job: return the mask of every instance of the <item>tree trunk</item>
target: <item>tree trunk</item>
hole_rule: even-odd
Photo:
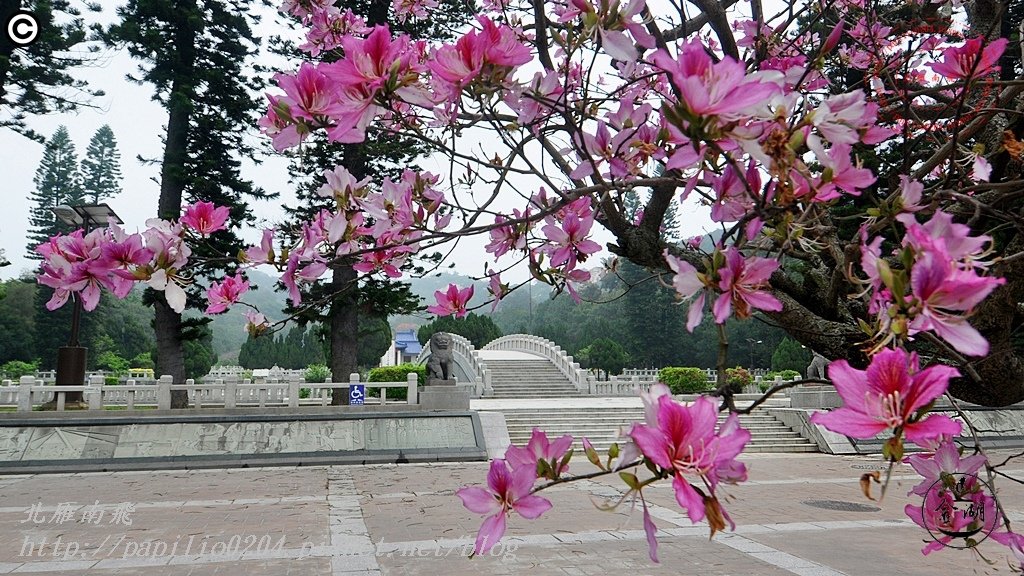
[[[179,384],[185,382],[185,372],[183,346],[181,338],[181,315],[170,308],[162,298],[158,298],[155,303],[155,321],[157,345],[157,365],[160,373],[156,376],[171,375],[174,383]],[[186,391],[172,391],[171,400],[171,408],[188,408],[188,399]]]
[[[359,296],[357,278],[357,273],[352,267],[353,259],[345,258],[332,265],[332,281],[330,290],[337,295],[332,299],[329,315],[331,350],[330,364],[332,375],[332,381],[347,381],[350,374],[358,370],[358,332],[359,312],[358,308]],[[342,164],[357,180],[366,176],[366,160],[361,144],[344,145]],[[348,396],[339,389],[335,389],[332,394],[332,405],[348,405]]]
[[[329,315],[331,352],[330,365],[333,382],[348,382],[349,374],[357,370],[358,342],[357,272],[352,268],[352,262],[346,258],[332,266],[332,290],[341,290],[332,301]],[[344,389],[333,389],[331,405],[348,405],[348,395]]]
[[[158,217],[164,219],[175,219],[180,216],[182,198],[185,187],[185,167],[189,130],[195,94],[194,79],[195,57],[195,31],[189,17],[197,12],[196,2],[192,1],[179,8],[175,22],[175,42],[179,58],[175,67],[175,75],[167,101],[169,116],[162,166]],[[158,344],[157,361],[163,373],[173,375],[175,383],[182,384],[185,380],[183,343],[181,337],[181,315],[171,310],[162,294],[157,302],[155,330]],[[172,408],[188,408],[187,391],[174,391],[172,395]]]

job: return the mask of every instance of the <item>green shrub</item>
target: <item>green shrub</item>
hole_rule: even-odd
[[[302,399],[306,399],[310,397],[311,393],[311,389],[309,388],[301,388],[299,392],[299,398]]]
[[[3,364],[0,368],[0,374],[4,379],[17,380],[22,376],[29,375],[34,375],[38,370],[38,360],[31,363],[13,360]]]
[[[107,370],[111,372],[115,375],[119,375],[126,374],[131,365],[129,361],[121,357],[117,354],[111,351],[105,351],[99,355],[96,361],[96,366],[101,369]]]
[[[426,366],[408,363],[403,365],[371,368],[367,382],[404,382],[409,372],[416,373],[419,386],[425,384],[426,378]],[[387,399],[407,400],[407,388],[387,388]],[[368,386],[366,392],[366,397],[380,397],[380,388],[372,388]]]
[[[692,367],[667,367],[660,370],[659,377],[659,381],[667,385],[673,394],[690,394],[704,392],[714,388],[708,382],[706,373],[703,369]]]
[[[119,376],[115,375],[105,375],[104,378],[104,384],[109,386],[118,385],[120,384],[120,380]]]
[[[324,383],[330,374],[329,368],[323,364],[311,364],[306,369],[304,373],[304,378],[307,383]],[[308,388],[307,390],[307,398],[308,396]]]
[[[129,362],[133,368],[150,369],[154,369],[155,365],[150,352],[145,352],[137,355]]]
[[[743,388],[749,384],[753,383],[754,379],[750,372],[740,366],[726,370],[726,382],[727,386],[732,393],[737,394],[742,393]]]

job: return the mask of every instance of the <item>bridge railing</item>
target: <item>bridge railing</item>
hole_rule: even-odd
[[[469,370],[470,376],[474,377],[475,395],[479,397],[492,391],[490,372],[480,357],[479,353],[468,339],[460,335],[448,333],[452,338],[452,347],[453,355],[461,356]],[[429,346],[425,346],[416,361],[417,364],[422,363],[429,358],[430,354]],[[457,363],[458,358],[454,358]]]
[[[568,354],[552,341],[538,336],[522,334],[514,334],[501,337],[484,346],[483,350],[512,351],[525,352],[544,357],[551,361],[576,388],[581,393],[590,393],[590,380],[586,371]]]

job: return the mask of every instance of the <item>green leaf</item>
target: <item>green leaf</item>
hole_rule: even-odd
[[[626,484],[633,490],[640,490],[640,483],[636,475],[632,473],[626,472],[620,472],[619,475]]]

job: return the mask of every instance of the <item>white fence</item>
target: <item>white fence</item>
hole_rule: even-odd
[[[537,336],[522,334],[514,334],[499,338],[484,346],[484,350],[518,351],[535,354],[549,359],[581,393],[589,393],[589,377],[586,370],[582,369],[578,363],[559,346],[547,339]]]
[[[186,391],[192,408],[217,407],[229,408],[316,405],[327,405],[330,401],[330,389],[347,389],[352,385],[361,384],[368,388],[381,389],[379,398],[367,398],[367,403],[385,404],[390,403],[418,404],[417,375],[410,372],[405,382],[361,382],[359,374],[353,373],[347,383],[307,383],[298,378],[293,377],[283,381],[271,379],[254,381],[231,378],[197,384],[191,379],[182,384],[173,384],[171,376],[163,376],[158,380],[143,384],[131,379],[125,385],[105,385],[102,376],[93,375],[86,386],[55,386],[33,376],[23,376],[17,384],[8,380],[0,383],[0,405],[15,406],[19,412],[30,411],[43,404],[54,402],[58,411],[65,408],[67,393],[81,392],[89,410],[101,410],[111,406],[131,410],[143,407],[162,409],[171,409],[171,391]],[[407,400],[386,400],[386,388],[406,388]],[[302,388],[310,391],[309,398],[299,399]]]

